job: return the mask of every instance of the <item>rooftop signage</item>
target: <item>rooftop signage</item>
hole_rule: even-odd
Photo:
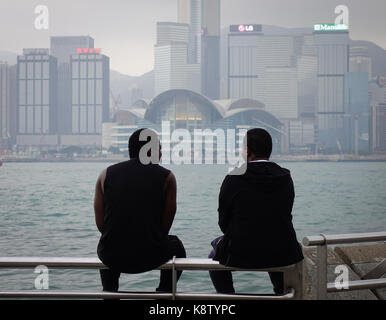
[[[242,24],[238,25],[231,25],[230,28],[230,32],[235,32],[242,33],[247,32],[245,33],[252,32],[262,32],[262,25],[260,24]]]
[[[94,53],[99,54],[101,53],[101,49],[87,48],[78,48],[77,51],[78,54],[85,53]]]
[[[349,29],[348,25],[344,24],[315,24],[314,27],[314,31],[348,31]]]

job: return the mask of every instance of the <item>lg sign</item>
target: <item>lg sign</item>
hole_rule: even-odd
[[[253,25],[239,25],[238,29],[240,32],[249,31],[254,31]]]
[[[260,25],[246,25],[242,24],[240,25],[231,25],[230,28],[230,32],[261,32],[262,30],[262,26]]]

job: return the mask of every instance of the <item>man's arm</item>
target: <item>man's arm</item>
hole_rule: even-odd
[[[165,205],[162,217],[161,218],[162,227],[166,234],[168,234],[172,225],[175,215],[177,206],[176,203],[177,186],[176,181],[174,174],[171,171],[166,180],[165,187]]]
[[[104,192],[103,188],[104,182],[106,175],[106,169],[102,171],[102,172],[99,176],[96,183],[95,187],[94,206],[95,219],[97,227],[100,232],[102,232],[103,223],[104,219],[104,207],[103,192]]]
[[[229,192],[228,193],[229,187],[229,176],[226,176],[221,186],[219,196],[218,217],[218,224],[222,232],[225,234],[228,228],[229,222],[230,222],[231,206],[231,200]]]

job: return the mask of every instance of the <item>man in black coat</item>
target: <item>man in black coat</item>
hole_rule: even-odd
[[[244,156],[246,163],[240,168],[226,176],[221,187],[219,197],[219,226],[224,235],[212,241],[213,249],[209,256],[223,265],[247,269],[265,268],[285,266],[297,263],[304,258],[293,227],[291,213],[294,200],[294,186],[289,170],[269,161],[272,150],[272,140],[270,134],[264,129],[256,128],[248,131],[244,143]],[[210,271],[210,276],[218,293],[235,293],[231,271]],[[284,289],[283,272],[268,272],[276,294],[283,294]]]

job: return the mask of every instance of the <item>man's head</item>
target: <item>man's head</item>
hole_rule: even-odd
[[[142,157],[150,158],[152,154],[151,150],[159,151],[159,155],[156,160],[157,162],[161,157],[161,151],[160,142],[158,136],[156,132],[150,129],[142,128],[135,131],[130,137],[128,145],[130,159],[140,158]],[[146,162],[145,159],[139,159],[143,162]],[[145,145],[146,147],[141,151],[141,150]],[[152,161],[153,163],[156,161]]]
[[[261,159],[268,160],[271,154],[272,150],[272,139],[269,133],[265,130],[261,128],[255,128],[247,131],[246,137],[244,139],[244,156],[246,161],[249,161]]]

